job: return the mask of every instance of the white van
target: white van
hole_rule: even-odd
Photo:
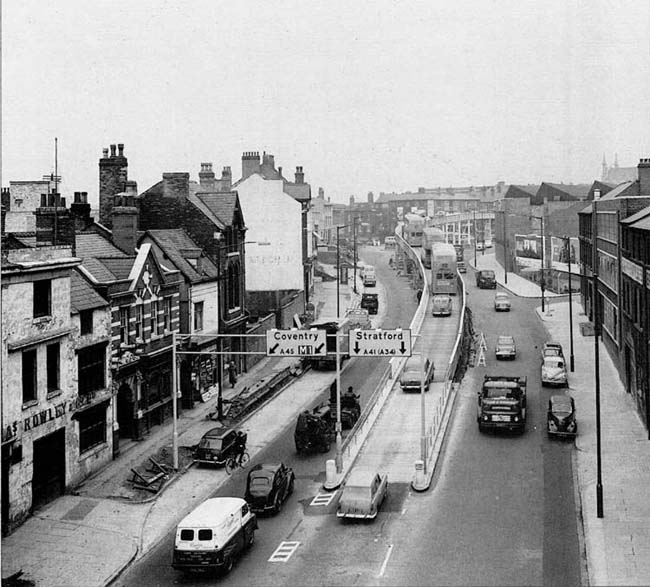
[[[256,515],[250,511],[248,504],[244,499],[233,497],[220,497],[206,500],[185,517],[177,526],[172,563],[172,568],[184,571],[208,571],[221,570],[226,573],[231,570],[235,559],[241,551],[253,544],[255,531],[258,527]]]

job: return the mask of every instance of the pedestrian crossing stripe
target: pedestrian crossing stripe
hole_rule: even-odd
[[[279,545],[271,556],[268,560],[268,562],[287,562],[289,559],[297,549],[301,542],[295,541],[284,541]]]
[[[317,494],[311,501],[310,506],[325,506],[329,505],[335,496],[337,492],[336,491],[332,493],[321,494]]]

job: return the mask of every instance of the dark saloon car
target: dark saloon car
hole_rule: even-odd
[[[577,434],[577,426],[574,400],[570,395],[562,394],[557,394],[550,397],[548,405],[547,420],[547,431],[549,437],[559,436],[572,437]]]
[[[283,502],[293,493],[295,478],[293,470],[282,463],[274,463],[258,464],[251,469],[248,475],[245,498],[253,512],[258,513],[272,512],[277,514],[281,511]]]
[[[237,431],[233,429],[221,427],[208,430],[201,439],[195,451],[194,460],[200,464],[206,464],[219,466],[223,466],[230,457],[237,456]]]
[[[497,283],[495,273],[493,270],[480,270],[476,272],[476,285],[481,289],[496,289]]]

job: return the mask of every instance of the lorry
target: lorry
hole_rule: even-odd
[[[331,442],[334,437],[334,422],[331,417],[331,411],[329,405],[322,404],[311,410],[305,410],[298,415],[296,426],[294,432],[294,441],[298,454],[308,454],[316,452],[326,453],[330,450]]]
[[[479,431],[483,432],[488,429],[500,429],[513,430],[523,433],[525,429],[526,419],[526,398],[527,378],[523,376],[491,375],[485,375],[482,387],[478,393],[477,416]]]

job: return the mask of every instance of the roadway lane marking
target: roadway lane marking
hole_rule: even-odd
[[[268,562],[287,562],[289,559],[299,546],[300,542],[296,541],[284,541],[279,545],[271,556],[268,560]]]
[[[388,550],[384,560],[381,567],[379,575],[380,577],[384,575],[388,562],[392,552],[393,546],[391,543],[388,547]]]
[[[321,494],[317,494],[313,499],[310,504],[310,506],[325,506],[329,505],[335,496],[337,492],[336,491],[332,493]]]

